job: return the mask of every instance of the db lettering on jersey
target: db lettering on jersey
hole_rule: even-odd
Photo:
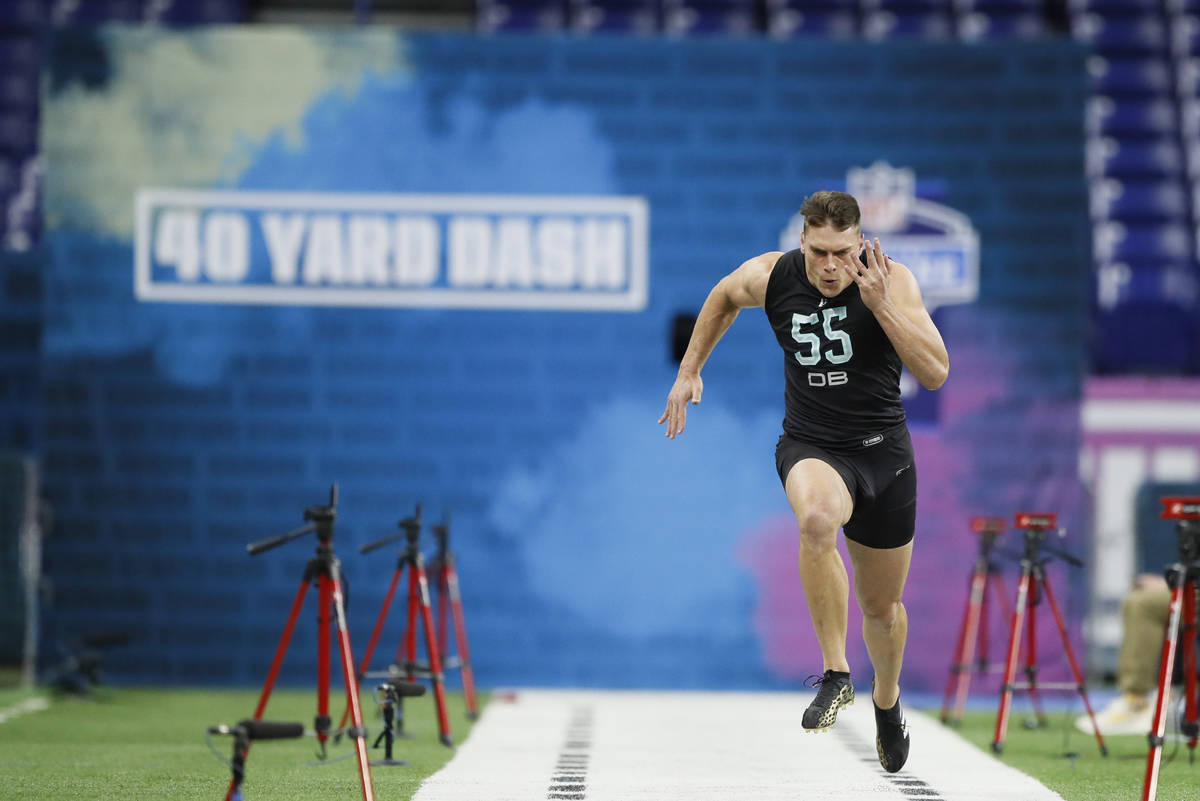
[[[826,373],[812,372],[807,374],[808,385],[813,387],[836,386],[843,385],[848,383],[848,374],[843,371],[831,371]]]

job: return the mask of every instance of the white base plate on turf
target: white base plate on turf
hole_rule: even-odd
[[[867,688],[827,733],[805,733],[799,723],[812,693],[726,693],[563,690],[522,690],[494,695],[483,716],[451,761],[421,785],[413,801],[739,801],[914,799],[929,801],[1062,801],[1061,797],[1030,777],[1007,766],[927,716],[905,710],[913,746],[908,763],[900,773],[887,774],[876,757],[873,709]]]

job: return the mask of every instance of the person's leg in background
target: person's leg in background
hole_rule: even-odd
[[[1170,591],[1163,577],[1151,574],[1137,576],[1134,587],[1122,603],[1123,630],[1117,665],[1117,683],[1121,694],[1096,715],[1097,724],[1104,735],[1147,734],[1152,726],[1154,694],[1157,690],[1158,674],[1165,628],[1169,613]],[[1084,715],[1076,720],[1076,728],[1091,734],[1091,721]]]

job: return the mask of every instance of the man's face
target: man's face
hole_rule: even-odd
[[[801,236],[801,246],[805,256],[806,272],[809,279],[825,297],[833,297],[840,293],[853,281],[842,265],[857,262],[865,241],[858,225],[839,230],[830,225],[808,227]]]

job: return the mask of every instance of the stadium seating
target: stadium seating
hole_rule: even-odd
[[[1093,219],[1099,221],[1115,219],[1131,221],[1164,223],[1185,220],[1190,213],[1190,201],[1183,176],[1176,176],[1159,179],[1137,179],[1124,181],[1113,178],[1103,178],[1092,181],[1090,185],[1091,213]]]
[[[1102,55],[1157,55],[1166,51],[1168,44],[1168,30],[1165,22],[1160,16],[1131,13],[1114,14],[1107,16],[1089,12],[1073,16],[1071,20],[1071,31],[1074,38],[1088,44],[1096,52]]]
[[[979,10],[959,15],[957,22],[957,33],[959,38],[965,41],[1000,39],[1033,39],[1044,35],[1047,31],[1044,19],[1040,14],[1030,13],[990,13]]]
[[[878,10],[865,13],[862,20],[862,32],[864,37],[871,40],[894,38],[915,38],[931,40],[938,40],[950,38],[954,31],[951,17],[946,11],[898,10]]]
[[[1134,57],[1107,57],[1096,55],[1088,59],[1088,67],[1092,82],[1092,90],[1097,94],[1110,97],[1145,97],[1169,94],[1173,89],[1172,64],[1162,55]]]
[[[476,26],[480,32],[489,33],[500,31],[538,31],[549,32],[562,30],[566,27],[567,11],[565,0],[478,0]]]
[[[758,5],[754,0],[663,0],[662,17],[663,32],[671,35],[718,34],[739,36],[757,33],[762,30]]]
[[[656,0],[568,0],[568,26],[573,32],[582,34],[601,33],[618,33],[638,35],[654,34],[661,30],[661,6]]]
[[[765,11],[765,24],[768,34],[775,38],[788,38],[798,36],[821,36],[835,38],[846,38],[858,35],[860,11],[856,0],[766,0]]]

